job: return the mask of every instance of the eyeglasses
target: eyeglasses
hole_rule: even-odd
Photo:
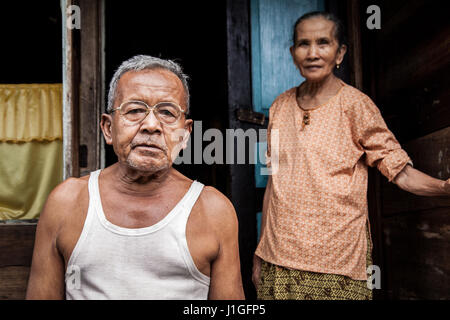
[[[156,118],[161,122],[168,125],[171,125],[177,122],[181,117],[181,115],[185,113],[180,106],[174,103],[170,102],[160,102],[151,107],[144,102],[140,101],[126,101],[121,104],[118,108],[112,110],[111,113],[118,110],[121,116],[128,122],[133,125],[138,124],[144,120],[152,110]]]

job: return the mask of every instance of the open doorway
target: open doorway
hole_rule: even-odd
[[[197,2],[179,2],[175,5],[171,2],[147,2],[132,0],[124,4],[120,2],[105,2],[105,81],[106,90],[115,71],[122,62],[138,54],[144,54],[174,60],[180,64],[186,74],[190,77],[191,109],[190,117],[195,121],[201,121],[201,127],[203,132],[209,128],[216,128],[224,131],[227,125],[227,97],[226,86],[227,82],[226,59],[226,18],[225,1],[222,5],[206,6]],[[195,164],[183,164],[174,166],[178,170],[193,180],[198,180],[206,185],[212,185],[222,192],[227,194],[226,165],[219,165]],[[105,146],[105,167],[115,163],[117,159],[111,146]],[[192,142],[193,130],[191,137]]]

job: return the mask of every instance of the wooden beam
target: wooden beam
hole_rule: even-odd
[[[21,300],[25,299],[30,267],[18,266],[10,266],[8,267],[0,267],[0,300]]]
[[[360,4],[359,0],[347,0],[348,28],[348,33],[349,41],[350,45],[348,53],[350,57],[351,73],[352,85],[359,89],[359,90],[363,90],[363,78],[362,55],[361,34],[360,11]]]
[[[229,128],[233,129],[240,128],[245,129],[253,126],[239,121],[236,116],[237,109],[252,109],[252,103],[250,55],[250,14],[249,1],[243,0],[227,0],[227,27],[228,105]],[[254,165],[245,165],[231,164],[229,168],[231,201],[236,209],[239,222],[239,241],[242,275],[245,294],[248,299],[256,299],[256,294],[251,279],[252,263],[253,255],[256,248],[256,218],[255,193],[245,190],[255,190]]]
[[[63,39],[62,43],[63,49],[63,165],[63,180],[73,176],[79,177],[79,159],[78,155],[79,145],[78,116],[78,101],[79,96],[78,92],[79,84],[79,55],[77,51],[79,47],[78,43],[79,37],[79,30],[73,29],[67,27],[67,10],[72,5],[76,5],[76,0],[61,0],[62,20],[62,29]]]
[[[401,61],[394,59],[387,61],[385,67],[388,71],[384,74],[383,81],[380,81],[380,90],[386,95],[402,88],[413,86],[426,78],[438,76],[443,70],[447,70],[450,63],[450,39],[448,35],[450,32],[450,27],[449,25],[436,34],[431,34],[429,40],[417,47],[413,50],[409,51],[407,55],[402,56]]]
[[[86,175],[100,168],[102,155],[101,151],[103,143],[99,124],[101,113],[104,112],[104,68],[103,35],[104,31],[103,18],[103,0],[80,0],[79,4],[82,13],[81,26],[80,53],[80,79],[79,120],[80,168],[80,176]]]
[[[450,299],[450,293],[448,289],[450,269],[450,255],[448,255],[450,248],[450,208],[445,208],[420,211],[415,214],[400,215],[383,219],[385,252],[387,264],[385,265],[388,285],[387,290],[389,299],[427,299],[446,300]]]
[[[30,266],[34,245],[36,226],[36,224],[32,223],[28,224],[18,223],[12,224],[0,224],[0,267],[9,266]]]

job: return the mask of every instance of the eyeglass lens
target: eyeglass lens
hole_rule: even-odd
[[[176,105],[169,102],[162,102],[155,105],[153,111],[158,120],[167,124],[171,124],[177,121],[181,114],[179,109]],[[129,102],[124,104],[121,108],[121,114],[127,121],[135,123],[142,121],[147,115],[149,111],[147,107],[144,103],[136,102]]]

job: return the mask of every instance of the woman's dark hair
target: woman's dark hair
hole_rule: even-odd
[[[295,44],[297,34],[296,33],[296,29],[298,25],[302,22],[311,18],[321,17],[325,19],[334,23],[335,27],[335,38],[337,39],[339,47],[344,44],[347,44],[345,28],[340,19],[337,18],[334,14],[326,12],[318,11],[307,13],[302,16],[295,22],[293,30],[293,43]]]

